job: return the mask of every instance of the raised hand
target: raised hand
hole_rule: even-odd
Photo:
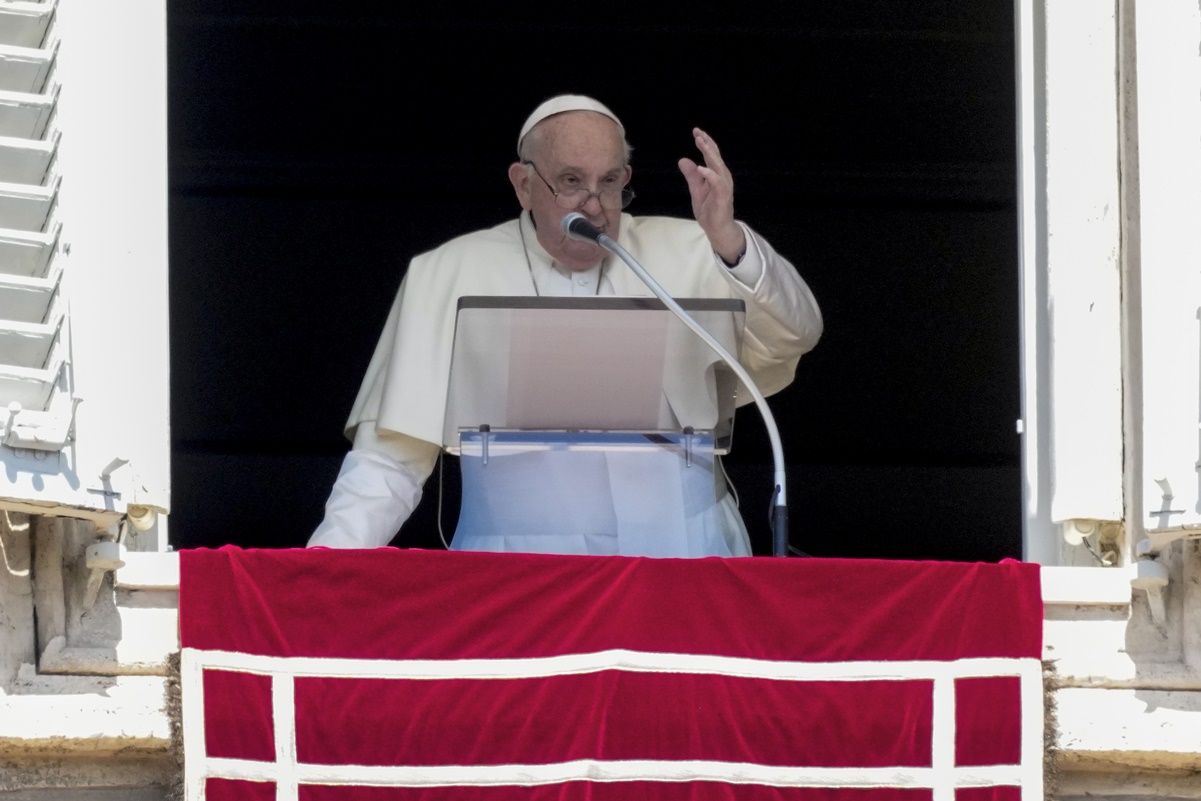
[[[729,264],[736,263],[744,252],[746,244],[743,229],[734,221],[733,196],[733,177],[722,158],[716,142],[706,133],[698,128],[693,128],[694,142],[703,156],[704,164],[700,166],[690,158],[679,159],[679,168],[688,184],[694,216],[706,234],[715,252]]]

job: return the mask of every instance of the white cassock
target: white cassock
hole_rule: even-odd
[[[326,505],[326,516],[309,540],[308,546],[363,548],[386,546],[419,501],[423,484],[435,466],[440,447],[458,298],[465,296],[574,295],[652,296],[650,291],[624,262],[611,255],[589,272],[572,272],[558,268],[538,242],[527,212],[517,220],[462,236],[413,259],[403,280],[346,425],[346,432],[354,441]],[[618,240],[674,298],[737,298],[746,301],[746,314],[740,361],[766,396],[778,391],[792,382],[798,359],[818,342],[823,322],[814,297],[792,265],[746,225],[747,253],[733,269],[722,264],[697,222],[680,219],[623,215]],[[519,531],[457,534],[452,547],[507,551],[672,556],[749,556],[750,548],[744,524],[723,482],[718,480],[710,508],[665,525],[679,532],[666,544],[644,525],[621,525],[619,510],[616,529],[587,536]],[[600,475],[578,484],[618,492],[617,482],[602,482]],[[751,401],[745,393],[739,393],[739,404]]]

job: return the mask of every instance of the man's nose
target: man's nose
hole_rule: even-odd
[[[603,212],[603,208],[601,204],[599,194],[593,193],[588,195],[584,202],[579,208],[591,216],[600,216]]]

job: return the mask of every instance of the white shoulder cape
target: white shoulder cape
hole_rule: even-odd
[[[459,297],[533,295],[534,290],[519,231],[520,219],[462,236],[413,259],[394,302],[346,425],[349,437],[362,421],[373,421],[378,429],[394,431],[432,443],[441,443],[457,303]],[[622,216],[619,241],[672,296],[683,298],[743,298],[748,309],[740,359],[767,396],[791,383],[799,357],[814,346],[822,330],[821,314],[812,295],[793,267],[748,228],[748,246],[757,249],[765,268],[755,287],[744,286],[721,265],[696,222],[671,218]],[[617,296],[651,296],[651,292],[623,262],[611,256],[603,269]]]

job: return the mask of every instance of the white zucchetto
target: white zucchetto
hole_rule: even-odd
[[[521,144],[525,137],[537,124],[550,117],[562,113],[573,111],[593,111],[604,115],[613,120],[624,138],[625,132],[624,127],[618,118],[607,106],[588,96],[566,94],[553,97],[545,101],[536,108],[527,119],[521,129],[517,142],[517,148],[520,156]]]

